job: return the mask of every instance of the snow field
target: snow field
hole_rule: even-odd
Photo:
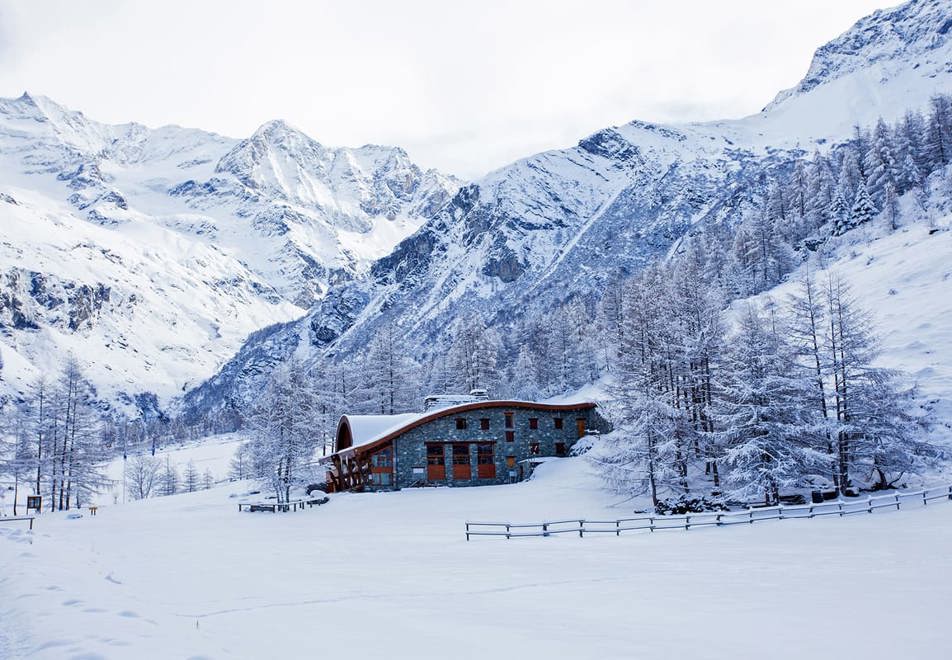
[[[465,519],[530,520],[567,516],[618,517],[636,506],[613,499],[585,459],[571,457],[543,465],[533,480],[512,486],[407,490],[395,493],[334,495],[328,505],[295,514],[238,514],[231,495],[247,490],[247,483],[100,509],[98,517],[75,520],[45,513],[32,537],[20,530],[0,529],[0,630],[0,656],[14,658],[102,657],[107,658],[293,658],[358,651],[365,657],[444,657],[699,658],[909,657],[924,660],[945,658],[952,636],[944,622],[952,597],[952,557],[944,550],[952,544],[952,507],[942,505],[893,513],[616,537],[464,540]]]

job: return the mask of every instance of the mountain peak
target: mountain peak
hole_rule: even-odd
[[[884,81],[895,75],[888,63],[900,61],[903,65],[894,68],[923,68],[921,73],[928,77],[948,70],[948,56],[949,35],[952,31],[952,0],[911,0],[894,8],[878,10],[856,22],[849,30],[816,50],[807,74],[795,87],[780,92],[765,110],[778,106],[790,98],[802,95],[821,86],[861,71],[875,69]]]

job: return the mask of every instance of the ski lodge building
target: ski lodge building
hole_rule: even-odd
[[[592,402],[549,404],[520,401],[488,400],[483,392],[474,392],[474,396],[431,396],[426,399],[423,413],[387,415],[342,415],[338,426],[333,453],[319,460],[327,469],[327,488],[332,492],[350,490],[388,490],[429,485],[472,486],[510,483],[524,479],[533,464],[547,457],[566,456],[577,440],[592,431],[608,431],[607,423],[596,411],[596,404]]]

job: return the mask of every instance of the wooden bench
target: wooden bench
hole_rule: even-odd
[[[303,511],[306,506],[310,507],[323,505],[329,501],[327,496],[320,498],[314,498],[306,500],[298,500],[282,503],[238,503],[238,512],[246,509],[250,512],[270,512],[274,513],[279,512]]]
[[[89,513],[91,517],[97,515],[97,512],[98,506],[89,506],[88,509],[89,509]]]

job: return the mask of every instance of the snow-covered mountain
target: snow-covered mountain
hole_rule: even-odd
[[[479,316],[505,329],[534,309],[551,308],[572,295],[597,292],[607,278],[639,269],[649,259],[668,250],[697,223],[716,222],[733,215],[748,202],[753,180],[772,164],[848,139],[855,125],[871,125],[880,117],[894,121],[908,110],[923,108],[934,93],[952,90],[952,2],[948,0],[915,0],[899,7],[874,13],[816,52],[806,78],[794,88],[780,93],[761,113],[738,120],[663,126],[638,121],[594,133],[571,148],[542,153],[509,165],[460,190],[449,205],[372,267],[369,278],[335,287],[299,321],[274,327],[252,338],[222,372],[186,397],[190,406],[200,408],[255,391],[263,374],[289,356],[350,355],[360,350],[383,323],[393,323],[402,329],[412,350],[424,357],[435,340],[458,320]]]
[[[83,361],[104,399],[129,401],[146,391],[167,398],[212,375],[250,333],[269,325],[294,319],[333,286],[364,274],[372,261],[384,255],[452,198],[459,184],[451,178],[415,166],[402,149],[370,145],[355,149],[330,149],[280,121],[268,122],[246,140],[235,140],[204,131],[171,126],[151,129],[138,124],[110,125],[95,122],[44,97],[27,95],[0,101],[0,350],[3,359],[0,394],[15,394],[39,372],[53,373],[68,351]]]

